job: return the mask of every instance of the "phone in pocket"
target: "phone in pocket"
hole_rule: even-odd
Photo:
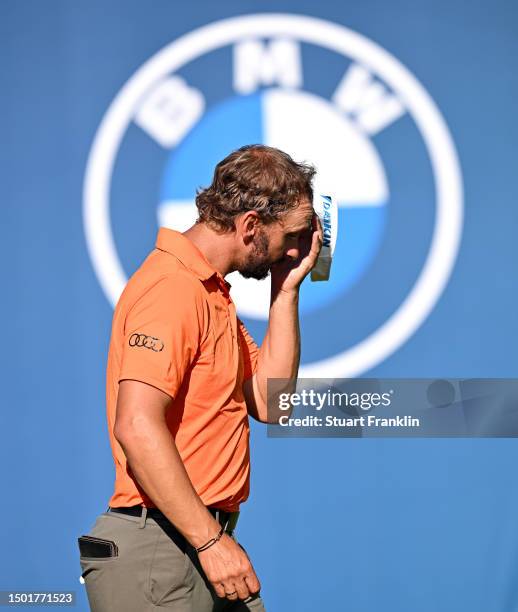
[[[78,537],[78,542],[80,554],[81,557],[98,558],[106,558],[118,556],[118,546],[111,540],[85,535]]]

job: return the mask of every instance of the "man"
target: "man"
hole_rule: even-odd
[[[294,162],[286,153],[265,146],[251,145],[235,151],[217,165],[211,186],[197,194],[198,222],[183,234],[162,227],[159,231],[156,246],[128,283],[115,309],[107,368],[107,413],[111,445],[116,467],[115,489],[106,512],[100,515],[81,547],[81,564],[92,612],[141,612],[158,609],[199,612],[214,610],[265,610],[259,595],[260,584],[247,555],[232,535],[239,506],[249,497],[249,414],[260,422],[268,422],[266,395],[267,378],[296,379],[300,352],[298,301],[300,284],[315,264],[322,244],[322,230],[312,207],[312,167]],[[271,272],[271,302],[268,328],[260,350],[239,320],[224,276],[237,269],[244,277],[263,279]]]

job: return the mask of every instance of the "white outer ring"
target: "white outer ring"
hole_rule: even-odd
[[[357,60],[388,83],[411,114],[422,135],[429,153],[436,182],[437,202],[436,220],[429,252],[419,278],[397,311],[372,334],[351,348],[332,357],[302,366],[299,373],[300,377],[354,377],[373,367],[391,354],[412,335],[431,312],[449,279],[459,247],[463,220],[462,185],[459,163],[447,126],[434,102],[413,75],[397,60],[376,44],[343,26],[308,16],[281,14],[261,14],[231,18],[210,24],[185,35],[165,47],[141,66],[119,92],[106,113],[96,134],[87,165],[83,193],[84,201],[83,218],[88,249],[97,276],[104,291],[111,303],[115,304],[127,281],[117,254],[111,230],[109,207],[110,179],[116,154],[125,131],[141,98],[157,79],[176,70],[191,59],[220,47],[250,36],[295,36],[301,41],[327,48]]]

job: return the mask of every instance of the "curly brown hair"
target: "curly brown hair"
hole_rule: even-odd
[[[255,144],[244,146],[233,152],[217,164],[211,186],[198,190],[196,196],[196,205],[199,213],[198,222],[203,222],[220,232],[226,232],[234,230],[234,220],[237,215],[253,210],[258,213],[263,223],[267,224],[277,220],[285,213],[299,204],[302,198],[307,198],[311,203],[313,196],[312,181],[316,171],[313,166],[305,163],[296,163],[286,152],[264,145]]]

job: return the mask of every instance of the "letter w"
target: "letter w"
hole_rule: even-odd
[[[393,95],[387,92],[384,86],[379,82],[374,81],[369,71],[359,64],[353,64],[345,73],[333,96],[333,100],[340,109],[351,115],[355,115],[357,122],[366,133],[373,135],[380,131],[399,118],[405,111],[400,101]]]

